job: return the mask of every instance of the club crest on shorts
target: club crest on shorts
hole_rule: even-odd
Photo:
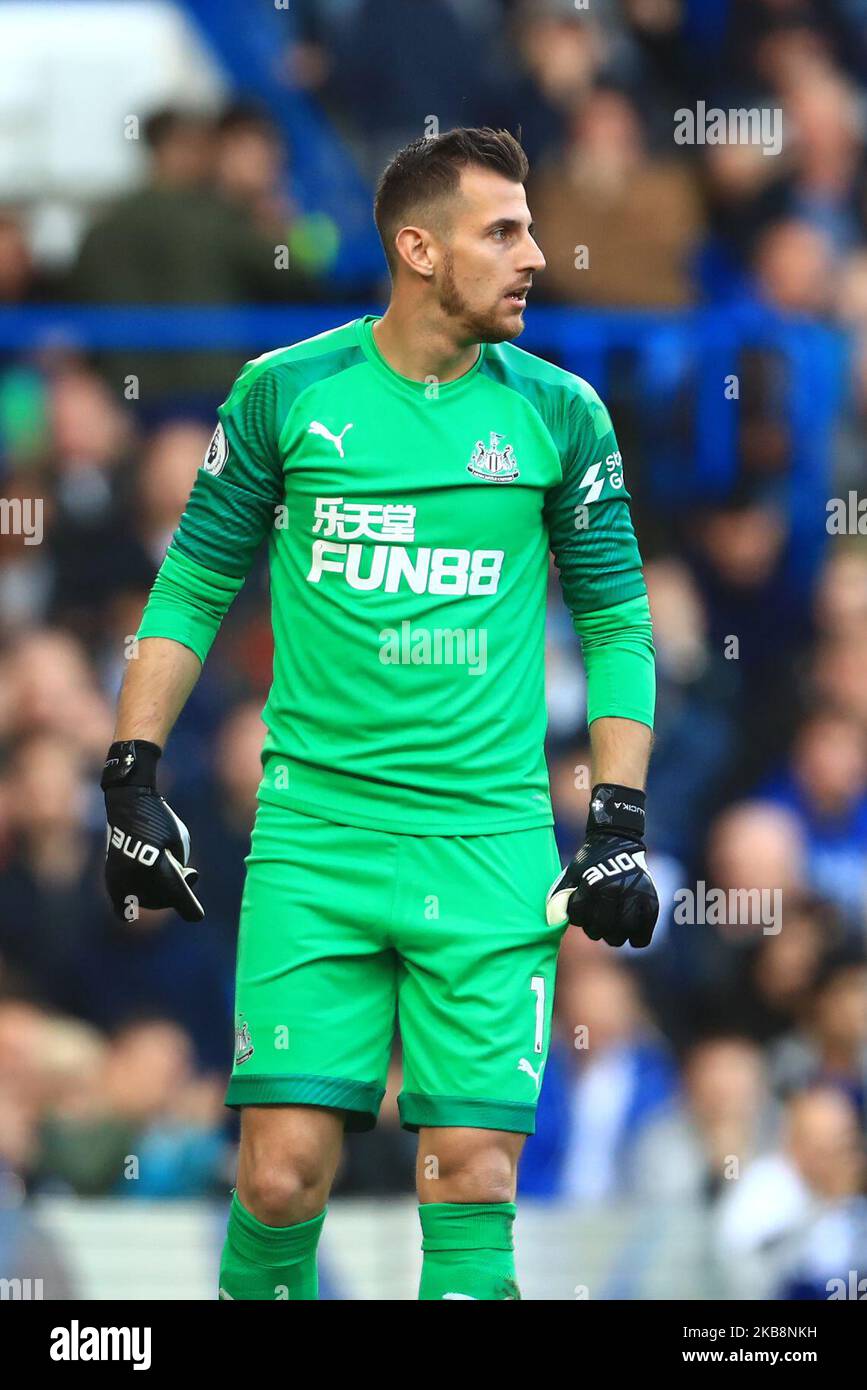
[[[519,476],[513,447],[510,443],[503,449],[499,448],[500,441],[506,436],[491,430],[487,447],[481,439],[477,441],[467,469],[475,476],[496,483],[504,483],[511,482]]]
[[[202,466],[204,470],[213,476],[217,476],[222,472],[228,457],[228,444],[222,423],[218,423],[205,454]]]
[[[240,1065],[253,1055],[254,1049],[251,1038],[248,1023],[242,1020],[235,1028],[235,1064]]]

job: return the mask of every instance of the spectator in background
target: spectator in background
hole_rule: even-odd
[[[99,766],[104,755],[105,738],[111,734],[112,714],[98,686],[85,649],[77,638],[62,629],[45,628],[23,634],[8,649],[0,666],[0,686],[3,692],[0,708],[0,738],[17,747],[33,734],[48,734],[66,741],[70,749],[81,754],[89,767]]]
[[[111,1040],[76,1019],[42,1009],[15,997],[0,999],[0,1210],[14,1205],[13,1176],[21,1191],[72,1192],[82,1196],[185,1197],[208,1195],[221,1180],[227,1142],[222,1076],[196,1074],[190,1039],[175,1025],[161,1018],[141,1019],[120,1028]]]
[[[279,258],[272,227],[266,234],[256,222],[261,213],[254,198],[239,197],[237,151],[238,130],[231,122],[218,143],[212,121],[200,114],[168,109],[153,113],[143,128],[150,155],[149,177],[141,189],[121,199],[95,222],[85,237],[69,285],[69,297],[86,303],[131,305],[188,304],[234,304],[295,301],[314,292],[309,280]],[[244,360],[240,353],[221,351],[103,355],[100,364],[114,390],[120,393],[134,376],[139,409],[153,418],[159,413],[196,410],[209,419]],[[225,188],[214,185],[216,154]]]
[[[514,17],[520,53],[537,89],[552,106],[567,116],[579,111],[589,96],[594,82],[604,64],[609,35],[593,14],[578,14],[571,0],[519,0]]]
[[[863,926],[867,909],[867,867],[864,850],[867,839],[867,729],[851,715],[826,708],[812,715],[799,728],[787,766],[763,788],[762,796],[790,809],[797,816],[808,859],[809,879],[816,891],[848,916],[852,933],[863,938]]]
[[[206,1196],[217,1183],[224,1146],[221,1078],[195,1077],[190,1040],[173,1024],[158,1018],[126,1025],[104,1049],[100,1065],[93,1068],[93,1083],[85,1096],[59,1095],[47,1108],[41,1125],[38,1165],[42,1186],[52,1190],[70,1190],[80,1195],[112,1195],[145,1198]]]
[[[805,885],[804,846],[796,817],[788,809],[757,800],[734,804],[718,815],[711,826],[706,853],[709,883],[727,893],[734,889],[777,891],[783,896],[804,890]],[[741,924],[731,923],[731,939],[752,937],[762,923]]]
[[[598,86],[570,121],[567,142],[560,159],[531,173],[527,193],[548,267],[537,288],[543,298],[568,303],[636,307],[687,305],[694,297],[691,261],[702,233],[703,216],[698,187],[688,164],[675,158],[655,158],[646,147],[641,122],[631,99],[623,92]]]
[[[569,121],[584,103],[605,61],[609,45],[607,32],[591,12],[578,13],[570,0],[522,0],[513,9],[494,86],[487,100],[486,123],[521,131],[521,142],[533,167],[555,159],[562,147]]]
[[[39,1128],[41,1109],[46,1092],[45,1078],[57,1061],[56,1039],[49,1017],[27,1002],[0,997],[0,1270],[4,1279],[33,1280],[34,1297],[52,1300],[70,1299],[78,1292],[53,1237],[47,1234],[40,1219],[26,1199],[34,1187],[38,1161]],[[61,1045],[64,1061],[77,1055],[74,1048]],[[75,1037],[84,1031],[79,1024],[71,1024]],[[0,966],[0,986],[9,982]]]
[[[797,688],[801,662],[810,638],[810,619],[788,569],[790,513],[781,497],[761,482],[744,479],[725,500],[693,511],[685,531],[686,551],[706,612],[710,650],[724,657],[731,682],[735,685],[739,728],[739,747],[721,794],[730,797],[752,789],[782,756],[796,725],[797,711],[791,692]]]
[[[222,113],[216,124],[215,175],[217,190],[229,201],[243,208],[253,224],[269,235],[279,237],[287,230],[293,211],[285,198],[281,183],[284,170],[285,154],[277,129],[269,117],[256,107],[237,102]]]
[[[12,347],[0,347],[0,484],[5,499],[45,497],[40,465],[49,446],[50,436],[44,377],[36,364],[23,359]],[[30,619],[39,611],[45,597],[47,566],[35,547],[22,545],[20,537],[6,533],[6,527],[0,535],[0,629]],[[0,209],[0,310],[28,305],[50,295],[45,275],[38,269],[25,232],[23,219],[15,211]]]
[[[216,210],[207,186],[213,172],[214,136],[212,120],[205,114],[165,108],[149,115],[141,131],[150,158],[147,179],[141,188],[119,200],[94,222],[83,241],[70,286],[73,296],[86,302],[149,304],[178,302],[207,303],[228,280],[231,264],[222,245],[216,246],[222,226],[210,227],[207,218]]]
[[[13,212],[0,210],[0,305],[13,305],[27,303],[31,298],[35,280],[35,269],[28,242],[19,218]]]
[[[702,286],[710,298],[738,298],[749,293],[748,274],[758,234],[771,222],[781,220],[787,207],[788,182],[785,165],[777,158],[765,157],[759,144],[733,143],[705,147],[703,154],[702,173],[707,212],[711,236],[701,252]]]
[[[757,102],[779,100],[800,84],[810,82],[827,74],[835,65],[835,44],[834,21],[828,22],[827,7],[810,0],[745,0],[734,0],[730,38],[733,70],[739,73],[746,88]]]
[[[107,1051],[106,1041],[95,1029],[61,1014],[46,1012],[33,1014],[28,1032],[30,1050],[28,1096],[33,1107],[34,1141],[28,1173],[28,1184],[35,1190],[46,1183],[45,1153],[45,1130],[55,1112],[63,1112],[79,1120],[101,1104],[98,1093]],[[98,1189],[107,1165],[111,1169],[119,1165],[120,1153],[129,1136],[126,1130],[104,1123],[100,1131],[91,1125],[88,1143],[83,1144],[76,1156],[77,1176],[81,1176],[83,1193]],[[0,1018],[8,1029],[13,1028],[27,1006],[13,1000],[0,1007]],[[59,1169],[50,1176],[47,1186],[63,1189],[70,1177]]]
[[[574,625],[560,590],[553,555],[549,555],[545,651],[548,736],[554,746],[571,739],[586,717],[586,679],[579,657],[579,649]]]
[[[40,1001],[55,1006],[67,1006],[70,976],[91,933],[93,921],[105,913],[100,881],[104,853],[103,836],[88,828],[84,802],[87,794],[80,750],[75,742],[56,733],[34,733],[17,746],[6,787],[8,827],[7,854],[0,873],[0,954],[9,967],[24,976]]]
[[[147,440],[141,463],[133,524],[136,540],[155,571],[161,563],[185,506],[198,470],[204,460],[211,434],[208,426],[189,420],[176,419],[157,428]]]
[[[600,1202],[621,1197],[628,1185],[628,1154],[654,1113],[671,1099],[677,1085],[674,1064],[642,1008],[633,978],[613,954],[588,951],[576,932],[563,939],[555,1005],[555,1030],[538,1107],[536,1133],[528,1142],[519,1171],[519,1189],[525,1195],[557,1197],[574,1201]]]
[[[586,684],[571,623],[563,625],[551,621],[549,615],[546,645],[546,688],[549,737],[554,747],[563,741],[568,741],[586,717]]]
[[[181,932],[169,911],[139,911],[138,915],[123,923],[115,919],[107,907],[100,913],[90,913],[90,930],[70,969],[63,1003],[70,1012],[105,1031],[115,1031],[142,1014],[163,1017],[184,1031],[193,1043],[197,1067],[207,1071],[224,1071],[230,1060],[232,1031],[232,954],[224,938],[207,931]]]
[[[780,932],[763,936],[753,956],[745,989],[741,1019],[752,1037],[765,1044],[799,1026],[809,1010],[819,970],[825,958],[840,946],[843,936],[843,924],[834,909],[819,897],[809,893],[800,897],[788,895],[783,904],[783,925]]]
[[[856,1109],[867,1132],[867,958],[863,950],[849,949],[830,954],[821,965],[812,996],[796,1029],[779,1039],[772,1047],[769,1062],[773,1086],[783,1096],[814,1085],[838,1088]]]
[[[804,1296],[807,1282],[813,1297],[827,1298],[829,1278],[846,1278],[850,1269],[865,1265],[863,1198],[859,1197],[864,1175],[864,1162],[854,1107],[840,1092],[818,1089],[797,1093],[787,1105],[782,1142],[775,1151],[756,1160],[728,1190],[718,1215],[717,1254],[728,1298],[767,1299]]]
[[[104,829],[97,807],[89,801],[111,729],[111,717],[76,641],[64,633],[38,632],[21,639],[7,656],[5,690],[1,679],[3,733],[17,748],[0,794],[0,955],[24,977],[38,997],[104,1028],[116,1027],[142,1007],[175,1019],[193,1038],[200,1062],[217,1069],[226,1063],[231,1035],[232,922],[228,935],[178,932],[168,913],[141,913],[137,920],[118,924],[112,917],[103,887]],[[198,742],[207,731],[208,686],[190,716],[198,721]],[[184,750],[183,737],[173,745],[176,753]]]
[[[632,1192],[641,1203],[673,1202],[703,1206],[720,1198],[727,1182],[739,1179],[748,1164],[770,1144],[775,1121],[761,1049],[746,1038],[716,1037],[698,1043],[688,1052],[683,1065],[683,1095],[649,1122],[636,1143],[630,1159]]]
[[[818,583],[815,597],[816,619],[820,631],[828,637],[855,640],[867,633],[867,550],[859,548],[855,545],[842,545],[829,553]]]
[[[102,378],[94,371],[71,364],[50,377],[47,384],[51,445],[47,466],[52,503],[49,542],[53,570],[48,612],[53,621],[62,622],[90,645],[99,638],[103,605],[115,589],[150,582],[150,572],[130,542],[130,526],[133,509],[131,462],[136,439],[129,414],[123,411]]]
[[[191,834],[201,879],[204,906],[211,931],[224,935],[229,953],[234,952],[244,878],[244,860],[250,849],[250,840],[262,770],[261,753],[264,731],[261,700],[243,701],[227,713],[215,735],[213,752],[203,776],[182,783],[172,801]]]
[[[432,118],[443,132],[456,125],[473,126],[488,123],[487,96],[494,82],[494,55],[492,49],[498,16],[492,5],[468,5],[460,0],[429,0],[423,5],[407,5],[403,0],[360,0],[323,31],[324,46],[305,47],[297,74],[316,85],[317,94],[352,145],[362,170],[372,185],[397,149],[423,133]]]
[[[12,508],[19,507],[23,525],[20,530],[14,525],[0,527],[0,638],[12,639],[18,632],[43,621],[50,603],[53,585],[53,567],[50,549],[42,543],[52,524],[53,502],[50,491],[36,471],[22,468],[3,479],[3,497],[13,516]]]
[[[785,119],[792,124],[794,135],[794,165],[790,202],[792,214],[822,232],[836,256],[852,249],[864,233],[867,208],[863,205],[864,141],[857,96],[853,89],[829,67],[826,73],[815,73],[810,81],[798,81],[785,91]]]
[[[42,263],[34,253],[28,233],[29,212],[26,206],[0,206],[0,307],[36,305],[55,300],[62,295],[62,276],[54,269]],[[0,363],[7,356],[13,356],[7,349],[0,349]]]
[[[2,966],[4,994],[0,996],[0,1211],[19,1205],[32,1184],[37,1152],[39,1115],[44,1086],[45,1049],[43,1045],[49,1016],[33,1003],[25,999],[4,995],[10,984],[9,966],[6,961]]]
[[[867,683],[864,679],[864,673],[867,668],[867,629],[847,632],[838,631],[819,641],[810,653],[810,689],[817,702],[856,719],[863,728],[867,729]]]
[[[709,206],[715,238],[706,267],[714,272],[708,288],[739,287],[723,275],[742,271],[755,254],[756,269],[764,294],[779,307],[801,313],[827,307],[828,283],[810,275],[821,264],[831,267],[839,256],[851,250],[863,234],[866,213],[859,201],[864,153],[855,93],[834,71],[827,58],[805,49],[790,34],[767,62],[777,91],[766,93],[760,104],[783,112],[783,151],[779,156],[765,157],[757,145],[734,143],[708,147],[703,156]]]
[[[297,0],[295,37],[288,54],[288,67],[295,86],[318,95],[353,142],[360,163],[373,181],[396,148],[418,134],[432,114],[443,131],[451,125],[479,123],[519,131],[522,144],[532,164],[558,149],[564,132],[563,117],[580,105],[605,57],[607,33],[591,13],[577,14],[573,0],[530,0],[505,7],[496,0],[437,0],[425,16],[396,2],[385,7],[358,0]],[[359,89],[369,80],[385,99],[370,103]],[[393,51],[401,51],[400,66],[389,62]]]
[[[755,249],[754,266],[759,296],[773,307],[787,313],[822,317],[829,313],[833,303],[833,250],[826,233],[805,220],[788,218],[770,224],[758,237]]]
[[[550,783],[553,803],[556,809],[555,832],[561,856],[567,861],[573,856],[584,837],[590,798],[591,751],[588,744],[576,743],[557,747],[550,756]]]
[[[849,334],[849,408],[842,418],[834,476],[839,496],[845,496],[849,490],[863,485],[864,473],[863,440],[867,431],[867,251],[862,244],[842,260],[836,279],[834,294],[834,309],[836,317]]]
[[[694,896],[679,901],[667,938],[669,977],[657,1002],[667,1034],[681,1049],[702,1033],[735,1029],[742,1033],[749,1025],[747,986],[753,955],[765,936],[782,930],[785,905],[801,896],[805,889],[805,857],[795,816],[780,806],[758,802],[743,802],[727,807],[710,823],[704,859],[698,878],[677,886]],[[717,889],[724,893],[723,921],[708,920],[710,896]]]
[[[664,852],[690,864],[700,849],[701,835],[718,793],[717,788],[730,767],[735,741],[733,713],[737,688],[730,664],[709,645],[706,614],[700,594],[687,566],[673,557],[649,562],[644,569],[653,621],[657,679],[657,701],[654,754],[649,771],[648,789],[654,811],[651,833],[654,851]]]
[[[145,439],[134,483],[135,493],[123,522],[126,557],[116,610],[123,620],[123,657],[134,660],[137,650],[134,639],[142,611],[129,592],[148,591],[178,523],[209,442],[212,427],[179,417],[156,427]],[[244,666],[229,650],[225,661],[216,658],[207,664],[173,732],[172,739],[163,771],[166,786],[179,787],[197,781],[212,755],[212,740],[225,713],[225,700],[234,687],[248,694],[243,684]],[[232,617],[243,625],[244,603],[259,609],[251,595],[240,601],[238,612]],[[226,624],[227,641],[231,637],[233,622]],[[120,669],[113,671],[115,682],[120,682]],[[144,586],[135,576],[147,576]]]

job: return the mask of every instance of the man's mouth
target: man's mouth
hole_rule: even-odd
[[[527,294],[530,286],[524,286],[517,289],[512,290],[506,293],[505,298],[516,306],[526,307]]]

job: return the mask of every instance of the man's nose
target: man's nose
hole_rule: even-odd
[[[543,271],[547,265],[543,254],[540,248],[533,238],[530,236],[527,256],[524,261],[523,268],[530,271],[537,272]]]

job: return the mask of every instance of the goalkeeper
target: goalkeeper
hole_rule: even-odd
[[[344,1132],[375,1126],[398,1021],[403,1051],[402,1126],[418,1133],[418,1188],[423,1256],[420,1299],[518,1299],[512,1238],[518,1157],[533,1123],[549,1045],[557,948],[568,921],[611,946],[648,944],[659,907],[644,859],[645,780],[655,700],[651,624],[620,454],[606,407],[586,382],[516,347],[533,278],[544,269],[525,198],[526,157],[509,133],[461,128],[405,147],[382,173],[374,209],[393,284],[388,308],[248,363],[233,386],[142,618],[138,660],[129,665],[103,780],[109,823],[106,881],[117,912],[171,906],[188,922],[204,916],[185,829],[158,793],[158,760],[228,608],[267,537],[275,650],[259,800],[247,866],[237,956],[235,1057],[226,1102],[241,1111],[241,1149],[218,1286],[223,1299],[316,1298],[316,1252]],[[594,785],[585,844],[564,871],[557,855],[545,757],[545,617],[549,551],[553,553],[586,663]]]

